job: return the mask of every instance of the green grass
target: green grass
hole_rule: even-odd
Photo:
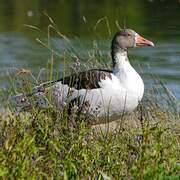
[[[119,120],[120,127],[113,132],[105,130],[103,126],[101,131],[98,130],[99,126],[92,129],[86,126],[86,122],[82,120],[78,123],[76,127],[70,128],[68,125],[67,113],[60,114],[59,112],[51,109],[45,110],[38,110],[34,109],[29,113],[22,112],[17,116],[10,110],[6,109],[6,114],[0,116],[0,177],[7,178],[19,178],[23,179],[28,178],[36,179],[43,178],[78,179],[86,179],[90,178],[103,179],[122,179],[126,178],[143,179],[167,179],[171,178],[175,179],[179,179],[180,175],[179,155],[180,129],[179,119],[172,114],[156,107],[147,112],[142,112],[138,110],[132,114]]]
[[[27,112],[22,112],[18,113],[14,111],[10,103],[9,96],[16,92],[31,92],[34,79],[30,72],[21,70],[11,77],[12,88],[5,92],[1,91],[4,98],[4,112],[0,112],[0,177],[6,179],[13,178],[27,179],[47,179],[51,178],[66,179],[148,179],[179,179],[180,175],[180,122],[178,105],[175,99],[165,87],[157,81],[152,91],[147,91],[143,101],[133,113],[123,116],[119,119],[110,123],[101,125],[89,125],[84,117],[77,117],[77,119],[70,118],[66,109],[59,111],[55,108],[39,109],[34,106]],[[49,71],[46,72],[48,77]]]
[[[0,114],[0,175],[1,179],[48,179],[52,178],[57,179],[180,179],[180,117],[177,100],[171,94],[157,79],[151,91],[147,91],[144,100],[134,112],[108,124],[89,126],[83,117],[79,117],[73,125],[69,125],[69,117],[66,109],[60,112],[55,108],[40,109],[33,107],[27,112],[23,112],[17,113],[13,111],[9,99],[13,94],[21,92],[31,92],[33,86],[41,82],[41,78],[35,78],[30,71],[20,70],[14,75],[10,77],[11,88],[5,91],[1,91],[1,98],[5,109]],[[52,54],[51,62],[47,67],[46,76],[48,81],[53,79],[53,55],[58,53],[54,52],[50,46],[41,42]],[[102,66],[101,62],[99,61],[102,57],[97,47],[90,56],[91,63],[88,68],[92,67],[96,61],[96,66]],[[74,50],[64,54],[63,59],[74,56]]]

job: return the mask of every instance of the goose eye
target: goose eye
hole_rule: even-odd
[[[25,102],[26,100],[25,96],[24,98],[23,96],[20,100],[20,102]]]

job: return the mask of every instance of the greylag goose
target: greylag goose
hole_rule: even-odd
[[[56,107],[62,109],[66,104],[71,104],[71,108],[78,104],[78,108],[79,107],[88,114],[98,118],[109,117],[115,117],[120,115],[123,113],[131,112],[137,107],[143,96],[144,92],[144,85],[143,81],[140,76],[131,65],[127,55],[128,53],[128,48],[132,48],[142,46],[154,46],[153,42],[150,41],[144,38],[134,31],[130,29],[123,29],[116,33],[112,39],[111,48],[112,66],[112,70],[92,69],[87,71],[76,73],[53,82],[50,82],[52,92],[53,102]],[[44,86],[48,84],[43,84],[43,85],[36,87],[31,95],[33,94],[36,100],[38,105],[41,106],[45,102],[42,97],[41,87],[46,87]],[[26,101],[28,96],[20,95],[22,96],[16,96],[19,100],[27,105],[28,104]]]

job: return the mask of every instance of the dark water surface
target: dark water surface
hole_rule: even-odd
[[[7,73],[11,68],[27,68],[36,73],[43,67],[45,67],[47,62],[50,58],[50,54],[46,49],[36,42],[36,38],[45,39],[49,21],[44,12],[53,18],[59,30],[68,37],[79,55],[84,57],[89,51],[91,52],[93,45],[93,40],[96,40],[100,49],[104,56],[108,56],[111,38],[113,34],[117,31],[116,20],[121,27],[125,26],[133,29],[147,38],[151,40],[156,44],[156,48],[141,48],[130,50],[130,58],[132,63],[139,72],[139,63],[143,72],[142,76],[146,84],[151,84],[152,80],[150,74],[153,73],[157,74],[167,87],[172,90],[177,99],[180,99],[180,0],[126,0],[98,0],[54,0],[50,1],[46,0],[0,0],[0,64],[1,68],[0,73],[0,87],[4,87],[8,86]],[[60,54],[67,48],[61,38],[52,32],[52,44]],[[39,27],[44,33],[25,27],[24,24],[28,24]],[[62,62],[59,60],[55,62],[57,69],[62,70]],[[105,18],[98,23],[99,18],[107,17],[108,23]]]

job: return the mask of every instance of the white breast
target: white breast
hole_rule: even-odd
[[[130,112],[134,110],[137,106],[139,102],[142,98],[144,90],[144,86],[142,81],[140,77],[138,76],[137,80],[136,78],[136,83],[134,83],[134,87],[130,82],[128,84],[123,82],[120,82],[118,78],[114,75],[112,75],[112,79],[107,78],[106,80],[102,80],[100,84],[101,88],[97,89],[87,90],[80,90],[79,93],[84,100],[84,101],[88,101],[90,104],[89,112],[98,116],[103,116],[108,115],[110,116],[115,115],[119,115],[125,112]]]
[[[103,102],[103,107],[100,112],[100,116],[104,114],[109,113],[109,115],[118,115],[124,112],[129,112],[133,111],[141,100],[143,96],[144,92],[144,84],[140,76],[134,69],[130,64],[128,59],[127,58],[126,54],[122,53],[124,54],[117,54],[116,59],[116,65],[113,70],[113,72],[112,79],[107,78],[106,80],[102,80],[100,83],[101,88],[98,93],[96,89],[88,93],[88,95],[91,94],[95,98],[92,98],[94,102],[99,102],[99,103]],[[92,110],[95,105],[95,103],[92,103]],[[90,99],[89,96],[88,99]]]

